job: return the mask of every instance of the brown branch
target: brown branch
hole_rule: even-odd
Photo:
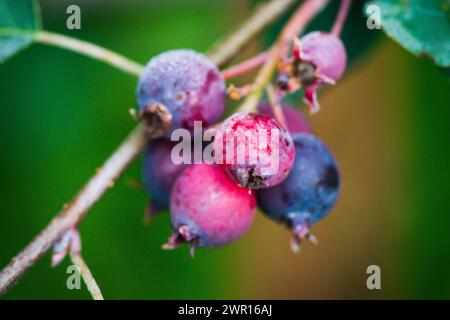
[[[88,211],[101,197],[143,149],[147,142],[144,125],[139,124],[122,143],[119,147],[108,159],[100,170],[93,176],[70,204],[61,211],[42,232],[16,256],[12,260],[0,273],[0,296],[6,293],[8,289],[18,281],[53,245],[67,230],[74,227],[81,221]],[[265,7],[257,11],[244,26],[231,36],[211,54],[211,58],[219,67],[224,65],[228,60],[238,53],[240,48],[249,41],[261,30],[287,9],[292,0],[273,0]]]
[[[98,171],[88,182],[71,203],[65,208],[61,212],[21,253],[12,259],[10,263],[0,274],[0,294],[4,294],[23,274],[41,258],[66,231],[78,224],[92,206],[114,182],[128,166],[144,147],[146,143],[145,129],[143,125],[138,125]]]

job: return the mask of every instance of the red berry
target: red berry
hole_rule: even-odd
[[[241,237],[249,228],[254,218],[256,202],[254,194],[236,185],[224,172],[221,167],[216,165],[198,164],[187,167],[177,179],[171,193],[170,205],[173,234],[162,248],[171,249],[184,242],[189,242],[195,247],[215,247],[227,244]]]
[[[266,188],[276,185],[286,178],[293,164],[295,156],[295,148],[290,134],[274,119],[268,116],[254,113],[240,112],[225,120],[216,135],[213,146],[215,155],[216,162],[222,163],[230,176],[234,177],[241,186],[252,189]]]

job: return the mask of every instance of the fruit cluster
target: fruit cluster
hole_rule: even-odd
[[[316,241],[309,231],[310,227],[325,217],[335,203],[339,192],[339,171],[335,160],[328,148],[312,133],[308,123],[302,114],[293,107],[279,103],[284,118],[284,122],[276,121],[271,103],[262,101],[254,112],[240,111],[218,124],[225,110],[227,94],[225,79],[215,65],[205,56],[191,50],[174,50],[162,54],[150,60],[139,82],[137,92],[140,115],[149,127],[149,135],[153,140],[149,145],[144,156],[143,167],[144,183],[152,198],[147,214],[152,215],[164,209],[170,209],[173,234],[162,248],[171,249],[183,243],[191,243],[191,253],[195,247],[215,247],[224,245],[241,237],[250,227],[254,218],[257,206],[270,218],[282,223],[293,231],[292,250],[298,251],[300,242],[304,239]],[[277,92],[291,93],[301,87],[305,89],[305,100],[316,112],[318,107],[316,95],[317,88],[324,83],[334,83],[344,72],[346,59],[345,50],[339,38],[329,34],[314,32],[294,42],[292,56],[282,60],[279,70]],[[180,128],[193,133],[195,121],[201,121],[203,127],[213,129],[214,141],[202,149],[210,149],[215,161],[191,164],[173,162],[172,153],[176,142],[169,140],[171,133]],[[229,149],[229,136],[234,144]],[[276,166],[271,162],[266,159],[276,159]],[[242,144],[235,144],[235,139]]]

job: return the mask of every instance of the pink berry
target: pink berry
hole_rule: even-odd
[[[198,164],[187,167],[177,179],[171,193],[170,205],[173,234],[162,248],[171,249],[184,242],[191,243],[193,247],[215,247],[227,244],[241,237],[249,228],[255,215],[255,194],[236,185],[224,172],[219,165]]]
[[[288,131],[292,134],[297,133],[311,133],[312,131],[308,122],[302,113],[292,106],[284,104],[282,108],[287,126]],[[268,116],[273,117],[273,111],[271,107],[269,102],[263,100],[258,106],[258,112],[264,114]]]
[[[226,119],[216,134],[213,147],[215,155],[216,162],[223,164],[227,173],[237,181],[241,187],[256,189],[271,187],[283,181],[287,176],[293,164],[295,156],[295,148],[290,134],[274,119],[268,116],[254,113],[239,112]]]
[[[311,107],[311,112],[317,112],[320,107],[317,98],[317,89],[324,84],[333,84],[341,77],[345,70],[347,57],[345,48],[340,38],[334,34],[315,31],[307,34],[299,40],[297,38],[294,44],[293,54],[295,61],[295,71],[300,79],[301,84],[305,89],[304,101]]]

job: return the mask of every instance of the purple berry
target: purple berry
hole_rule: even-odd
[[[295,155],[295,151],[292,139],[289,133],[274,119],[268,116],[254,113],[239,112],[226,119],[216,134],[214,142],[214,149],[216,160],[223,164],[227,173],[232,177],[234,177],[241,187],[253,189],[265,188],[273,186],[284,180],[288,175],[294,161]]]
[[[191,243],[193,247],[215,247],[227,244],[241,237],[249,229],[255,214],[255,195],[247,190],[239,187],[225,174],[221,167],[216,165],[198,164],[187,167],[178,178],[173,187],[170,200],[170,206],[173,234],[162,248],[171,249],[184,242]]]
[[[304,100],[311,108],[311,112],[317,112],[320,108],[317,99],[317,89],[324,84],[333,84],[341,77],[345,70],[347,57],[345,48],[340,38],[334,34],[315,31],[307,34],[299,40],[297,39],[294,43],[293,55],[295,60],[295,72],[305,90]]]
[[[311,133],[312,131],[308,122],[302,113],[295,108],[289,105],[284,104],[282,107],[286,122],[288,131],[292,134],[297,133]],[[273,111],[271,107],[269,102],[263,100],[258,106],[258,112],[264,114],[268,116],[273,117]]]
[[[149,136],[154,137],[159,137],[167,130],[166,134],[167,138],[174,129],[181,128],[193,130],[194,121],[201,121],[204,128],[219,121],[224,111],[226,99],[226,84],[221,74],[215,65],[205,56],[192,50],[181,49],[162,53],[150,60],[139,80],[137,91],[137,98],[142,117],[148,124]]]
[[[327,215],[336,202],[339,191],[339,174],[336,162],[328,148],[317,138],[310,134],[294,134],[293,138],[296,150],[296,156],[294,164],[288,177],[280,184],[272,188],[257,191],[258,205],[269,217],[282,222],[292,229],[294,237],[292,244],[293,250],[298,250],[300,241],[305,237],[313,241],[316,239],[309,233],[309,228]]]
[[[144,155],[142,172],[143,170],[143,176],[144,184],[147,190],[151,195],[152,198],[148,213],[150,218],[154,214],[169,207],[169,200],[170,192],[175,181],[182,171],[187,166],[184,164],[174,164],[171,158],[172,147],[177,143],[161,139],[151,143],[147,148]]]

